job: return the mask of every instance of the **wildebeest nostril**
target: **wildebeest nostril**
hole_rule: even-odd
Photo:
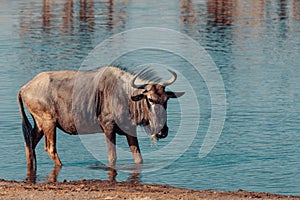
[[[165,126],[162,130],[160,130],[162,131],[157,134],[157,138],[161,139],[162,138],[166,138],[168,135],[168,127]]]

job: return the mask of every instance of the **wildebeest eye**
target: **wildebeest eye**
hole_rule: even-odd
[[[145,97],[144,94],[138,94],[140,95],[132,96],[131,97],[132,101],[139,101]]]
[[[150,101],[148,102],[154,103],[156,102],[152,99],[147,99]]]

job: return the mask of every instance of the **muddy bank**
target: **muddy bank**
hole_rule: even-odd
[[[247,199],[300,199],[300,197],[291,196],[287,196],[265,193],[249,192],[240,190],[235,192],[224,192],[208,190],[202,191],[178,188],[162,185],[136,184],[125,182],[117,182],[94,180],[84,180],[67,182],[53,183],[39,183],[35,184],[20,182],[0,180],[0,199],[46,199],[44,200],[57,199],[61,200],[64,199],[129,199],[135,200],[136,199],[148,200],[155,199],[175,199],[220,199],[224,200]]]

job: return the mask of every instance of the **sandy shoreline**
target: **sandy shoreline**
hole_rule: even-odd
[[[53,199],[57,199],[61,200],[66,199],[128,199],[136,200],[139,199],[143,200],[162,199],[189,199],[223,199],[227,200],[244,199],[296,199],[300,200],[300,197],[279,195],[266,193],[250,192],[240,190],[235,192],[224,192],[208,190],[203,191],[195,190],[191,190],[161,185],[137,184],[126,182],[116,182],[96,180],[86,180],[52,183],[39,183],[35,184],[20,182],[0,180],[0,199],[43,199],[48,200]]]

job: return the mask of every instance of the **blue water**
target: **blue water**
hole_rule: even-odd
[[[26,164],[21,123],[16,97],[20,87],[40,72],[52,70],[79,69],[83,61],[94,48],[105,39],[127,30],[145,27],[157,27],[175,30],[192,38],[207,51],[215,63],[224,83],[226,94],[226,120],[220,137],[211,152],[203,158],[199,158],[199,151],[208,128],[212,110],[209,90],[203,78],[194,71],[192,66],[182,57],[166,52],[150,49],[130,52],[114,62],[128,68],[148,63],[160,62],[165,65],[174,67],[181,76],[187,77],[196,92],[200,110],[200,115],[191,108],[185,116],[191,123],[196,119],[200,119],[198,132],[187,128],[182,134],[190,135],[195,134],[195,138],[181,156],[167,166],[160,167],[167,158],[163,154],[151,158],[151,153],[171,144],[175,136],[171,134],[179,129],[180,118],[177,101],[170,102],[168,114],[168,123],[171,130],[170,136],[156,145],[152,145],[146,135],[141,131],[140,140],[145,162],[137,176],[135,170],[122,170],[129,167],[134,163],[131,157],[118,157],[118,173],[116,181],[129,181],[133,173],[138,182],[164,184],[193,189],[237,190],[239,189],[285,194],[300,195],[300,100],[300,2],[295,0],[267,1],[235,1],[231,0],[219,1],[194,1],[186,0],[167,2],[154,0],[150,2],[142,0],[136,1],[78,1],[0,1],[0,97],[0,143],[1,147],[0,162],[0,178],[21,181],[26,178]],[[108,179],[108,172],[101,167],[106,158],[106,153],[99,153],[104,159],[100,161],[87,149],[81,137],[68,135],[58,131],[58,152],[64,165],[56,180]],[[46,181],[53,168],[53,163],[44,150],[42,141],[37,148],[38,169],[37,181]],[[124,151],[128,151],[125,138],[118,136],[118,144]],[[119,46],[112,46],[109,53],[113,54]],[[174,46],[184,42],[179,38],[174,42]],[[185,52],[194,54],[188,47]],[[105,148],[104,140],[99,146]]]

